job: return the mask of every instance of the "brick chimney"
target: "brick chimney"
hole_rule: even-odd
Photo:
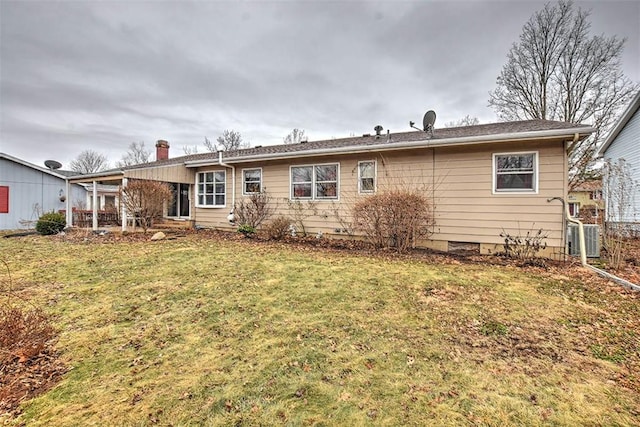
[[[169,158],[169,143],[165,140],[158,140],[156,144],[156,160],[165,160]]]

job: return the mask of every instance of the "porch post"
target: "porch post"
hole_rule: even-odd
[[[94,231],[98,231],[98,209],[97,188],[97,181],[93,180],[93,204],[92,209],[93,213],[92,220],[92,227]]]
[[[72,194],[71,193],[71,185],[68,179],[66,181],[66,199],[65,203],[66,217],[66,227],[70,229],[73,225],[73,218],[71,198]]]
[[[125,197],[124,189],[127,185],[127,178],[123,178],[122,181],[122,187],[120,193],[120,199],[119,201],[121,209],[121,229],[123,232],[127,230],[127,212],[125,200],[126,196]]]

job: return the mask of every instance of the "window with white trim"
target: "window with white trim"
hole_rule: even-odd
[[[249,195],[259,193],[262,191],[262,184],[261,186],[262,178],[262,169],[258,168],[254,169],[244,169],[242,173],[243,173],[243,195]]]
[[[197,201],[199,207],[225,207],[226,201],[226,171],[213,171],[209,172],[199,172],[197,175]]]
[[[376,190],[376,161],[360,161],[358,164],[358,185],[359,193],[374,193]]]
[[[526,153],[505,153],[493,155],[494,185],[494,193],[501,193],[537,192],[537,152],[528,152]]]
[[[301,166],[292,166],[290,169],[291,195],[291,199],[316,199],[321,200],[338,198],[338,172],[339,164],[334,164],[311,165]]]

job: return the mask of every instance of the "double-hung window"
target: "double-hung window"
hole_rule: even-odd
[[[338,174],[339,164],[323,164],[321,165],[292,166],[290,170],[291,194],[291,199],[315,199],[319,200],[330,199],[338,199]]]
[[[197,199],[199,207],[225,207],[226,201],[226,171],[213,171],[209,172],[201,172],[197,174]]]
[[[537,157],[537,152],[529,152],[525,153],[515,153],[493,154],[494,184],[493,189],[494,193],[536,193],[538,188]]]
[[[376,190],[376,161],[360,161],[358,164],[358,187],[359,193],[374,193]]]
[[[243,195],[249,195],[259,193],[262,191],[262,184],[261,186],[262,178],[262,169],[258,168],[254,169],[243,169]]]

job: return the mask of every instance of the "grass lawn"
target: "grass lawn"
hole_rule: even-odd
[[[1,283],[50,312],[60,333],[56,347],[69,370],[52,390],[24,404],[22,415],[7,422],[37,426],[113,425],[134,426],[157,425],[531,425],[640,425],[640,297],[589,274],[574,279],[560,271],[461,263],[443,258],[379,256],[301,246],[214,239],[190,235],[180,239],[155,242],[74,243],[58,237],[33,236],[0,240],[0,257],[8,263],[12,278],[0,272]]]

